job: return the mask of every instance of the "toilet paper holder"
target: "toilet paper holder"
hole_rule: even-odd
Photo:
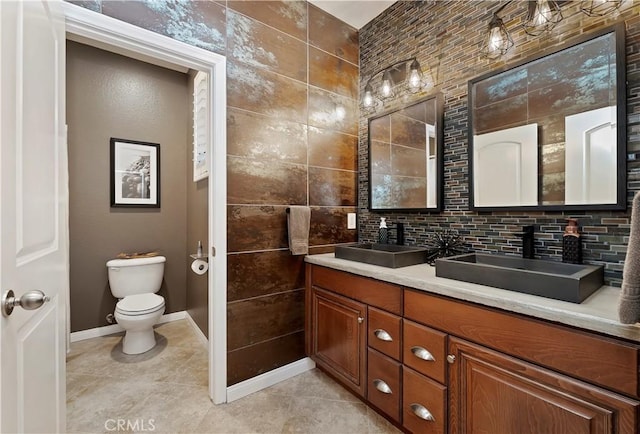
[[[195,259],[199,259],[204,260],[208,262],[208,256],[204,255],[193,254],[189,254],[190,258]]]

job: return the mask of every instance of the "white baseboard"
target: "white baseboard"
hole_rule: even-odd
[[[208,340],[207,338],[193,319],[188,312],[185,312],[185,317],[187,321],[192,327],[197,337],[201,342],[207,349],[208,352]]]
[[[123,332],[124,330],[121,326],[117,324],[106,326],[74,332],[70,333],[70,341],[75,342],[96,337],[104,336],[116,333]],[[187,316],[186,310],[163,315],[160,319],[157,324],[165,323],[183,319]]]
[[[227,388],[227,402],[232,402],[248,395],[256,392],[315,368],[315,363],[308,357],[287,365],[265,373],[234,385]]]

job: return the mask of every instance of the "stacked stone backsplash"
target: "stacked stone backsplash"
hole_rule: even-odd
[[[377,238],[379,219],[383,215],[391,225],[402,221],[405,225],[405,244],[424,245],[436,230],[453,229],[462,235],[468,250],[515,255],[521,255],[521,239],[513,234],[521,231],[523,225],[536,225],[536,257],[560,261],[562,256],[562,233],[568,216],[577,218],[583,234],[583,257],[585,263],[605,265],[605,283],[620,287],[629,234],[630,208],[626,211],[548,212],[474,212],[469,209],[467,82],[471,79],[532,56],[548,48],[560,45],[571,38],[624,21],[626,30],[627,94],[627,153],[640,151],[640,2],[626,0],[619,11],[607,17],[589,17],[580,11],[578,1],[565,2],[562,8],[564,20],[549,33],[536,37],[526,36],[521,26],[526,10],[526,2],[511,2],[500,15],[516,43],[505,57],[492,61],[480,56],[480,47],[493,11],[506,2],[479,1],[475,2],[441,1],[398,2],[360,30],[360,92],[373,72],[406,58],[416,56],[424,69],[431,68],[436,87],[419,95],[401,95],[379,112],[395,109],[437,91],[444,94],[444,211],[440,213],[396,212],[373,213],[368,210],[368,151],[367,114],[361,113],[359,128],[359,200],[358,204],[359,238],[360,242],[374,242]],[[629,208],[635,192],[640,190],[640,161],[627,161],[627,183]],[[395,242],[395,231],[391,230],[391,243]]]

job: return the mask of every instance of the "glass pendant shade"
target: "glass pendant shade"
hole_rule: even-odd
[[[410,66],[410,70],[409,75],[407,81],[409,90],[414,93],[420,91],[422,87],[422,73],[418,61],[414,59]]]
[[[529,2],[527,16],[524,25],[524,29],[527,34],[534,36],[538,36],[543,33],[552,29],[555,25],[561,21],[563,17],[559,6],[556,1],[550,0],[534,0]]]
[[[381,97],[385,99],[390,98],[394,96],[393,87],[393,81],[391,77],[391,73],[387,69],[383,74],[382,78],[382,82],[379,93]]]
[[[362,102],[364,107],[367,108],[373,107],[374,103],[373,91],[371,85],[368,83],[365,87],[364,93],[363,100]]]
[[[581,0],[581,11],[590,16],[603,16],[608,14],[614,11],[620,7],[622,3],[622,0]]]
[[[483,55],[491,59],[497,58],[505,54],[514,44],[513,40],[507,31],[502,20],[498,16],[494,14],[493,18],[489,25],[489,29],[485,44],[482,50]]]

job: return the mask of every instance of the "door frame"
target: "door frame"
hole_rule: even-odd
[[[226,361],[227,339],[227,269],[226,138],[226,60],[225,56],[196,47],[67,2],[63,1],[67,38],[79,42],[171,69],[188,68],[209,73],[209,99],[210,103],[209,130],[211,134],[208,188],[208,245],[212,247],[208,254],[209,265],[208,280],[208,335],[209,365],[209,395],[215,404],[227,402],[227,365]]]

